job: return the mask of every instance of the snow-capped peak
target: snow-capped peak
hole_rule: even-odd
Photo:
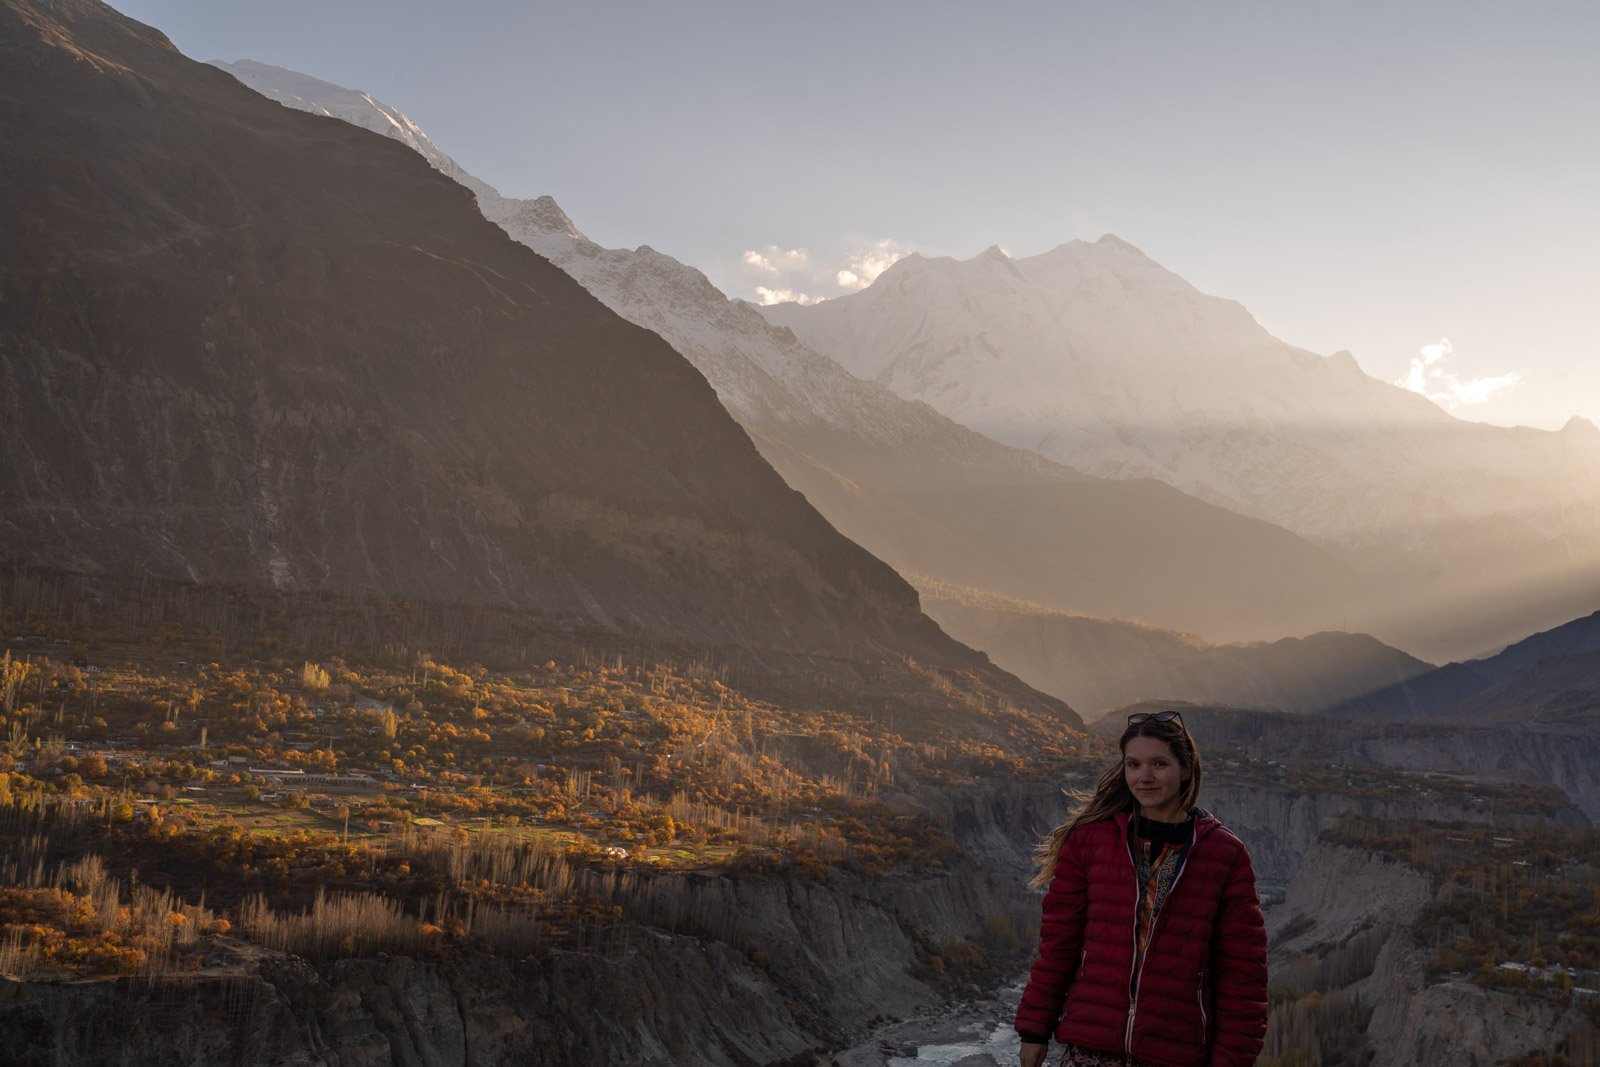
[[[1111,233],[1105,233],[1093,243],[1104,249],[1124,252],[1143,259],[1149,259],[1139,248]]]
[[[500,195],[492,187],[470,175],[452,158],[441,150],[415,122],[402,112],[360,90],[348,89],[292,70],[242,58],[236,62],[211,61],[211,65],[228,72],[254,90],[289,107],[338,119],[400,141],[419,153],[436,169],[471,189],[479,197]]]
[[[485,205],[485,214],[504,228],[510,230],[513,224],[529,232],[564,235],[580,242],[588,242],[587,238],[551,196],[542,195],[531,200],[513,200],[502,197],[500,205]]]
[[[1348,351],[1324,358],[1277,340],[1237,302],[1204,294],[1124,240],[1108,233],[1094,242],[1070,241],[1042,255],[1010,260],[994,247],[968,260],[932,259],[919,270],[890,268],[869,288],[819,305],[764,307],[763,314],[848,369],[998,440],[1097,475],[1159,478],[1187,491],[1315,537],[1355,546],[1398,542],[1420,548],[1434,530],[1442,543],[1479,524],[1487,537],[1517,538],[1530,547],[1566,532],[1589,542],[1600,527],[1600,429],[1576,419],[1559,437],[1585,447],[1560,447],[1555,434],[1508,432],[1455,419],[1426,399],[1365,375]]]

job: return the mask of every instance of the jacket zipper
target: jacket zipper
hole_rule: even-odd
[[[1125,1054],[1131,1057],[1131,1046],[1137,1006],[1137,999],[1147,955],[1130,978],[1130,1002],[1124,1037]],[[1187,853],[1166,895],[1152,914],[1149,944],[1153,944],[1159,921],[1166,902],[1175,892],[1187,867]],[[1133,946],[1137,955],[1137,938],[1138,904],[1141,892],[1138,882],[1138,865],[1134,855],[1132,841],[1127,841],[1127,849],[1134,872],[1135,898],[1133,925]],[[1192,850],[1199,841],[1197,821],[1188,847]]]
[[[1204,1001],[1206,986],[1204,970],[1198,975],[1197,996],[1197,1002],[1200,1012],[1202,1027],[1201,1041],[1203,1045],[1209,1034],[1209,1024],[1208,1015]]]

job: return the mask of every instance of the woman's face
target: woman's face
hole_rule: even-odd
[[[1178,822],[1184,815],[1181,800],[1183,771],[1168,743],[1153,737],[1137,736],[1129,740],[1124,750],[1124,771],[1126,783],[1147,818],[1168,822]]]

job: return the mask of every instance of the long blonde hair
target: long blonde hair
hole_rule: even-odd
[[[1183,772],[1181,802],[1186,813],[1197,804],[1203,775],[1199,750],[1179,717],[1162,723],[1152,718],[1127,727],[1119,740],[1119,759],[1101,774],[1092,793],[1069,791],[1066,796],[1082,805],[1070,818],[1042,838],[1035,850],[1034,857],[1038,869],[1029,884],[1036,887],[1046,887],[1053,878],[1061,848],[1068,835],[1079,826],[1113,817],[1120,812],[1138,813],[1140,806],[1125,782],[1124,759],[1127,746],[1134,737],[1150,737],[1166,743]]]

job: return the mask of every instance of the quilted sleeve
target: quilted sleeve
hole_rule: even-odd
[[[1043,899],[1039,948],[1016,1015],[1015,1029],[1026,1038],[1038,1039],[1054,1033],[1066,995],[1077,969],[1083,944],[1087,901],[1087,863],[1081,849],[1082,834],[1068,835],[1060,852],[1054,876]]]
[[[1225,886],[1212,941],[1211,970],[1216,1017],[1210,1067],[1251,1067],[1263,1047],[1268,1011],[1266,941],[1263,918],[1256,891],[1253,868],[1247,851],[1241,846]]]

